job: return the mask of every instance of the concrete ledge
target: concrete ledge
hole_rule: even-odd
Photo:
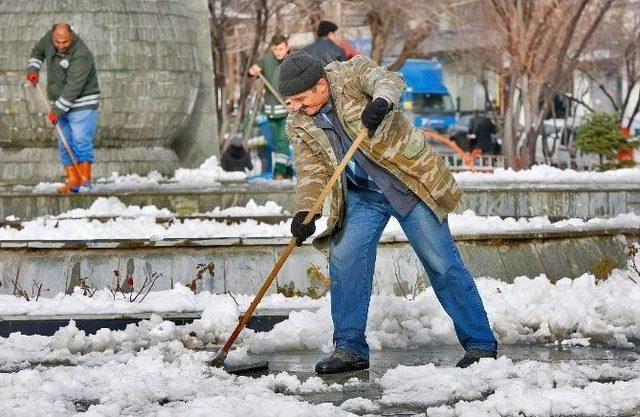
[[[13,293],[13,280],[18,280],[24,288],[30,288],[34,279],[40,281],[52,294],[71,291],[85,276],[90,286],[102,288],[112,284],[115,269],[123,276],[139,279],[152,273],[162,274],[154,289],[159,290],[173,288],[176,282],[186,284],[194,277],[197,265],[213,263],[215,267],[215,276],[205,276],[200,285],[200,289],[216,293],[228,292],[250,294],[256,293],[290,238],[277,238],[180,239],[157,241],[131,240],[120,241],[28,242],[2,242],[0,248],[0,292]],[[523,275],[533,277],[543,273],[553,280],[565,277],[575,277],[607,267],[626,267],[626,244],[640,240],[640,229],[601,229],[569,232],[555,231],[493,234],[477,236],[468,235],[454,237],[465,262],[474,276],[487,276],[508,281]],[[424,285],[425,271],[410,246],[402,236],[386,236],[379,245],[375,273],[374,290],[380,294],[404,294]],[[317,293],[326,290],[307,272],[312,265],[327,273],[325,256],[308,245],[304,245],[294,251],[281,270],[269,292],[287,289],[302,293]]]

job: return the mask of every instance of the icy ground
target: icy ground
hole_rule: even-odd
[[[271,374],[257,378],[236,377],[206,365],[215,353],[210,344],[219,345],[235,326],[238,314],[250,298],[239,296],[240,309],[227,296],[193,295],[183,286],[149,301],[152,305],[173,298],[204,303],[202,319],[181,327],[155,316],[123,331],[102,330],[89,336],[71,324],[50,337],[14,335],[0,340],[0,409],[3,416],[303,416],[386,415],[425,413],[429,416],[632,416],[640,414],[640,363],[636,344],[640,339],[640,277],[632,270],[615,270],[607,280],[597,280],[591,275],[552,284],[543,276],[532,279],[521,277],[511,284],[487,278],[477,280],[492,324],[501,344],[501,356],[497,361],[486,360],[463,371],[452,366],[461,354],[452,325],[429,288],[414,299],[389,296],[373,296],[367,334],[372,352],[372,372],[320,378],[312,374],[313,365],[330,347],[331,327],[328,298],[317,300],[270,297],[265,304],[272,307],[291,305],[317,307],[315,311],[297,311],[267,334],[244,330],[228,360],[233,363],[266,358],[272,362]],[[90,304],[94,301],[75,293],[68,301],[58,300],[58,305]]]
[[[185,238],[252,237],[290,237],[290,220],[276,224],[265,224],[256,220],[261,216],[276,216],[285,214],[280,206],[272,201],[260,206],[251,200],[245,207],[233,207],[222,210],[218,208],[203,214],[209,216],[223,217],[228,216],[247,216],[248,220],[235,224],[228,224],[222,219],[176,219],[171,222],[157,223],[156,219],[174,218],[174,213],[165,208],[159,209],[154,206],[127,206],[115,197],[99,197],[89,209],[74,209],[56,216],[43,217],[21,222],[22,229],[6,226],[0,228],[0,240],[75,240],[98,239],[146,239]],[[545,216],[515,219],[495,216],[478,216],[470,209],[462,214],[449,214],[449,225],[454,236],[493,233],[591,230],[611,228],[640,228],[640,214],[626,213],[612,218],[570,219],[552,222]],[[398,222],[392,217],[382,236],[393,236],[402,239],[404,234]],[[316,222],[318,235],[326,228],[327,217],[323,217]],[[104,222],[94,217],[114,217]],[[17,221],[16,217],[10,216],[6,220]]]

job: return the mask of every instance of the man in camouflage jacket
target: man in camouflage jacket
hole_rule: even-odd
[[[289,100],[292,112],[287,119],[287,133],[294,147],[294,161],[298,175],[297,186],[297,211],[292,221],[291,230],[299,245],[315,232],[315,225],[301,223],[363,125],[369,132],[332,191],[327,228],[313,241],[316,248],[328,251],[331,286],[331,305],[334,328],[334,353],[316,364],[317,373],[334,373],[368,368],[369,348],[364,338],[378,241],[391,215],[397,219],[425,269],[438,298],[453,321],[458,339],[467,352],[457,365],[464,368],[484,357],[496,358],[497,344],[472,276],[464,264],[454,243],[447,222],[447,214],[457,206],[462,194],[443,160],[428,144],[423,131],[416,129],[399,108],[398,103],[406,86],[402,77],[362,56],[357,56],[347,62],[333,62],[324,67],[317,58],[303,51],[290,54],[281,65],[279,83],[280,93]]]

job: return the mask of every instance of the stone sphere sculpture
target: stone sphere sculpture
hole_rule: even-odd
[[[46,126],[46,112],[36,90],[25,82],[24,71],[32,46],[57,22],[68,22],[88,45],[95,58],[101,90],[100,111],[96,141],[95,176],[109,175],[112,171],[145,173],[152,169],[169,174],[178,164],[178,157],[172,148],[187,124],[197,98],[200,73],[192,17],[181,0],[29,0],[2,0],[0,7],[0,182],[34,182],[57,179],[62,173],[51,129]],[[43,66],[40,84],[46,85],[46,71]]]

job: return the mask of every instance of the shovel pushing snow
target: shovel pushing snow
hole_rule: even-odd
[[[270,286],[283,265],[296,246],[296,237],[293,237],[290,242],[281,255],[247,310],[230,336],[220,350],[215,358],[211,361],[211,365],[217,367],[222,367],[230,349],[238,336],[242,330],[250,320],[255,309]],[[363,127],[358,134],[356,139],[352,144],[330,178],[302,223],[307,224],[312,220],[322,207],[324,200],[344,170],[350,159],[357,150],[361,142],[367,134],[367,129]],[[263,361],[255,364],[239,365],[226,368],[229,373],[240,374],[245,373],[260,372],[268,369],[268,363]]]

